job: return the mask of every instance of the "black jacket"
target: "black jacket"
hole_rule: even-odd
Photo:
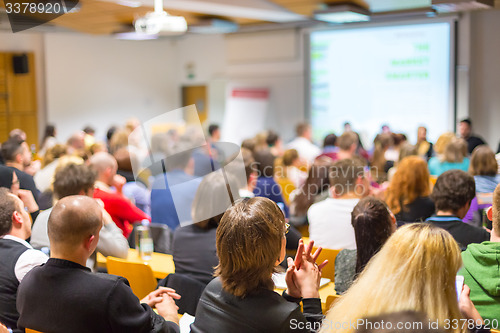
[[[240,333],[267,332],[271,333],[286,332],[314,332],[318,330],[322,319],[321,304],[321,299],[303,299],[304,315],[301,311],[299,305],[300,299],[295,299],[285,294],[283,297],[271,290],[262,289],[256,293],[243,298],[237,297],[223,290],[221,280],[217,278],[209,283],[202,295],[196,311],[195,321],[191,326],[191,333],[198,333],[202,332],[211,333]]]
[[[174,323],[166,321],[158,315],[146,304],[141,304],[130,288],[126,279],[112,275],[91,272],[88,268],[70,261],[51,258],[46,264],[33,269],[25,276],[18,289],[17,306],[20,316],[17,327],[24,329],[29,328],[44,332],[59,333],[95,333],[128,332],[132,333],[147,332],[162,332],[166,333],[179,332],[179,327]]]

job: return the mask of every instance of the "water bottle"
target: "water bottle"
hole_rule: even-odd
[[[141,221],[141,226],[136,228],[136,249],[139,254],[139,256],[142,260],[147,261],[151,259],[154,248],[149,225],[150,224],[149,220],[145,219]]]

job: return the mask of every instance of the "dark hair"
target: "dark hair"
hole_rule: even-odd
[[[461,208],[471,201],[476,195],[474,178],[462,170],[454,169],[445,172],[439,176],[433,189],[431,196],[431,199],[435,202],[436,210],[449,211],[455,213]]]
[[[85,132],[87,134],[91,134],[95,133],[95,129],[93,127],[89,126],[85,126],[83,130],[83,132]]]
[[[16,137],[12,137],[5,142],[1,144],[1,151],[2,155],[6,162],[7,161],[14,161],[17,155],[22,153],[23,152],[23,148],[22,143],[25,142],[21,139]]]
[[[323,147],[330,146],[335,146],[337,140],[337,136],[335,134],[331,133],[324,137]]]
[[[259,149],[254,153],[254,157],[257,167],[259,174],[259,178],[260,176],[269,177],[273,177],[274,175],[274,166],[275,156],[267,149]]]
[[[286,231],[284,215],[275,202],[263,197],[256,197],[249,199],[244,199],[238,202],[224,213],[216,232],[216,238],[217,254],[219,258],[219,264],[216,268],[215,275],[220,277],[224,290],[233,295],[243,298],[263,288],[272,290],[274,286],[271,275],[275,270],[275,263],[280,258],[281,246]]]
[[[216,124],[211,124],[208,128],[208,132],[211,137],[215,131],[219,129],[219,126]]]
[[[470,119],[471,118],[466,118],[464,119],[463,119],[459,122],[462,123],[466,123],[470,126],[468,127],[472,127],[472,123]]]
[[[113,135],[117,129],[117,127],[116,126],[112,126],[107,130],[106,137],[108,142],[110,141]]]
[[[0,236],[3,236],[9,233],[12,227],[12,216],[15,211],[18,211],[19,208],[14,197],[11,193],[9,189],[2,187],[0,190]]]
[[[97,172],[92,168],[83,164],[79,165],[71,163],[56,172],[53,183],[54,195],[59,199],[72,195],[79,195],[81,191],[87,192],[89,190],[93,188],[97,177]]]
[[[357,248],[356,274],[360,274],[368,262],[381,248],[392,233],[392,220],[388,208],[384,202],[374,197],[365,197],[358,202],[351,214],[351,223],[354,229]]]
[[[267,134],[266,141],[267,145],[271,147],[272,146],[276,145],[276,144],[279,139],[279,137],[277,133],[271,130],[269,130]]]
[[[42,140],[42,147],[45,143],[45,140],[49,137],[54,137],[55,135],[55,127],[53,124],[50,124],[46,125],[43,139]]]

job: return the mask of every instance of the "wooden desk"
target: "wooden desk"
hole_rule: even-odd
[[[125,260],[132,262],[137,262],[141,263],[144,262],[150,265],[153,271],[154,275],[156,279],[161,279],[165,278],[169,274],[175,272],[175,267],[174,262],[172,256],[167,254],[159,253],[154,252],[151,260],[147,261],[140,260],[138,253],[135,249],[129,249],[128,256]],[[102,254],[98,253],[97,258],[98,267],[106,268],[106,258]]]
[[[328,296],[337,294],[336,293],[335,289],[335,285],[332,281],[326,285],[321,288],[320,288],[319,292],[321,300],[323,313],[325,314],[328,309],[324,308],[326,307],[326,300]],[[283,293],[284,289],[277,289],[276,287],[275,291],[281,295]]]

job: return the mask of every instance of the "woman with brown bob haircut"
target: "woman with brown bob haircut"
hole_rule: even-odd
[[[327,262],[318,265],[314,264],[322,248],[311,255],[313,241],[306,248],[301,240],[295,261],[288,257],[288,268],[286,274],[287,291],[281,296],[273,291],[274,287],[272,275],[285,257],[287,223],[279,207],[272,201],[266,198],[256,197],[249,199],[243,199],[227,210],[223,216],[216,233],[216,241],[219,264],[216,268],[216,278],[210,282],[203,293],[197,308],[195,321],[191,326],[191,332],[232,332],[307,332],[318,330],[322,319],[321,306],[318,289],[322,269]],[[299,301],[303,302],[304,314],[300,311]]]
[[[435,212],[435,207],[433,202],[429,197],[431,192],[430,183],[430,177],[426,161],[418,156],[408,156],[401,161],[388,189],[387,190],[385,200],[390,209],[395,215],[397,221],[410,222],[423,222]]]

